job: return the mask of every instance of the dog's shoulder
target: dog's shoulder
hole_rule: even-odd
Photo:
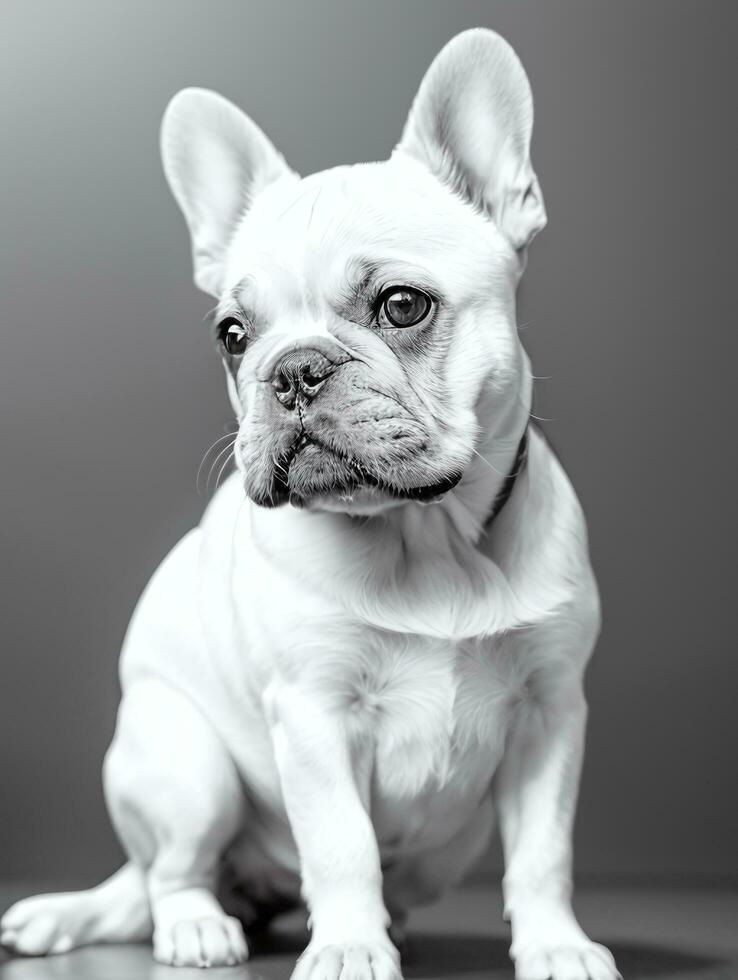
[[[499,554],[503,560],[527,550],[532,542],[556,543],[577,563],[588,562],[588,543],[586,522],[579,500],[562,464],[540,429],[531,425],[528,431],[526,459],[508,502],[489,529],[488,538],[492,551]]]
[[[551,638],[556,635],[568,636],[570,645],[576,653],[590,650],[600,626],[600,602],[597,584],[590,560],[588,530],[580,502],[562,464],[539,429],[531,427],[526,467],[514,492],[491,532],[485,549],[500,567],[521,605],[521,626],[528,625],[527,635],[533,640],[531,645],[551,648]],[[525,617],[525,606],[532,611]]]

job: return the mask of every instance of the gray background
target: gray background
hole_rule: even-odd
[[[534,159],[548,205],[549,227],[535,243],[521,299],[520,321],[539,381],[536,407],[584,502],[604,600],[605,631],[588,676],[591,722],[577,834],[577,867],[581,875],[722,876],[737,872],[735,750],[736,663],[733,594],[734,482],[735,266],[735,19],[731,3],[692,2],[347,2],[47,2],[5,2],[0,56],[1,504],[0,873],[97,876],[111,870],[120,855],[104,810],[98,770],[115,721],[118,649],[134,602],[164,553],[201,514],[194,478],[203,453],[230,418],[220,368],[200,320],[211,304],[192,285],[186,229],[160,174],[157,140],[161,110],[175,90],[191,83],[215,88],[245,106],[301,173],[389,153],[423,71],[441,45],[461,28],[493,26],[513,42],[529,72],[536,100]]]

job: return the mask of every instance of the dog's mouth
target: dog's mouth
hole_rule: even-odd
[[[303,432],[278,459],[275,465],[270,490],[256,503],[269,507],[276,507],[288,502],[297,507],[304,507],[314,498],[326,495],[348,500],[358,491],[373,490],[387,495],[395,499],[428,503],[441,497],[456,487],[462,478],[462,472],[455,472],[443,476],[435,482],[413,487],[403,487],[375,474],[360,460],[333,447],[327,446],[313,436]]]

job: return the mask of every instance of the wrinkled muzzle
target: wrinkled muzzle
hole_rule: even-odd
[[[437,426],[411,392],[395,391],[389,383],[374,376],[370,367],[337,348],[298,347],[281,354],[253,384],[254,391],[236,443],[247,495],[260,505],[272,507],[288,502],[301,507],[314,498],[327,495],[349,500],[358,490],[374,490],[400,499],[428,501],[453,488],[462,477],[461,463],[442,450]]]

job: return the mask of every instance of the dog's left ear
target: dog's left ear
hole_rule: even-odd
[[[219,299],[222,290],[226,251],[236,228],[260,191],[269,184],[286,175],[296,176],[258,126],[230,101],[212,91],[194,88],[181,90],[171,101],[164,114],[161,131],[161,150],[164,169],[170,188],[186,219],[191,235],[195,283],[200,289]]]
[[[423,163],[442,181],[478,209],[489,215],[516,250],[524,249],[546,223],[546,213],[540,188],[529,157],[533,118],[533,103],[527,75],[511,46],[492,30],[474,29],[459,34],[445,46],[430,66],[422,82],[395,152],[404,152]]]

